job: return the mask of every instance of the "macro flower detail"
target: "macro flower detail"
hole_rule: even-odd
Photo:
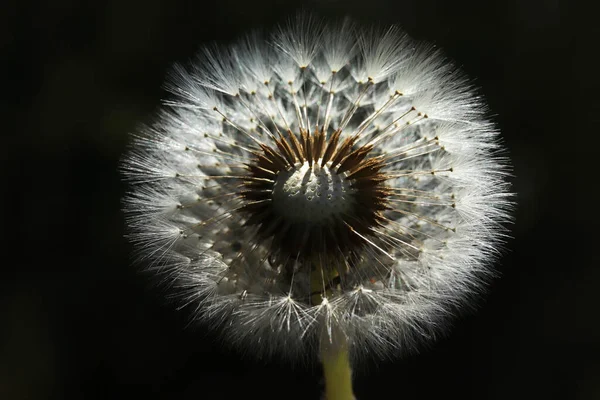
[[[385,357],[398,351],[412,349],[423,339],[428,339],[441,330],[447,317],[482,289],[497,255],[511,206],[507,170],[496,130],[486,116],[484,103],[464,76],[432,46],[414,42],[397,28],[363,30],[347,22],[326,26],[313,19],[302,16],[266,39],[254,33],[225,48],[206,47],[190,67],[175,66],[167,87],[172,94],[154,124],[142,128],[123,164],[123,173],[133,184],[126,200],[126,217],[139,255],[183,305],[192,307],[195,319],[223,330],[230,342],[259,355],[281,354],[295,359],[342,338],[353,357],[369,354]]]

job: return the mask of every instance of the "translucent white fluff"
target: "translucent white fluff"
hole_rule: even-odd
[[[175,66],[167,87],[174,96],[165,105],[154,124],[140,131],[121,168],[133,187],[124,202],[131,238],[136,244],[141,258],[193,312],[196,320],[222,330],[230,342],[260,356],[279,354],[293,358],[312,353],[334,328],[344,334],[354,357],[365,355],[387,356],[412,349],[423,339],[428,340],[441,330],[447,317],[473,298],[490,274],[511,206],[506,160],[501,157],[495,128],[485,117],[485,107],[465,77],[430,46],[414,42],[397,28],[360,30],[348,23],[328,25],[304,16],[280,28],[269,41],[255,33],[224,49],[206,48],[191,67]],[[246,201],[240,197],[241,183],[261,144],[277,149],[276,138],[313,130],[318,126],[328,139],[341,129],[340,142],[356,135],[356,146],[372,145],[371,157],[383,157],[387,205],[381,224],[373,225],[352,254],[336,255],[349,268],[341,283],[333,284],[316,299],[309,269],[301,260],[281,265],[271,259],[272,243],[258,238],[259,225],[247,224],[248,215],[240,212]],[[311,254],[303,254],[298,259],[310,259]]]

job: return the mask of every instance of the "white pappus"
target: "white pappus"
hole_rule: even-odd
[[[470,82],[432,46],[414,42],[397,28],[364,30],[346,22],[329,25],[303,15],[266,39],[254,33],[225,48],[206,47],[191,67],[175,66],[167,87],[173,97],[165,103],[155,123],[140,130],[121,167],[132,188],[124,203],[130,235],[144,264],[154,271],[183,306],[193,307],[194,319],[222,330],[230,342],[261,356],[279,354],[295,358],[315,352],[322,340],[331,340],[337,331],[347,341],[352,358],[373,353],[382,358],[410,348],[438,333],[447,317],[482,289],[499,251],[512,203],[506,176],[508,169],[496,131]]]

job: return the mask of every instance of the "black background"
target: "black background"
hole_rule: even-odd
[[[319,365],[289,367],[286,363],[254,361],[222,346],[217,335],[186,327],[187,317],[171,308],[131,263],[131,248],[125,239],[120,200],[126,188],[116,168],[138,122],[148,122],[166,94],[160,87],[171,63],[188,61],[203,43],[230,41],[251,28],[270,28],[302,6],[326,17],[349,15],[363,23],[400,24],[412,37],[436,43],[479,84],[494,113],[513,162],[518,205],[507,251],[498,266],[503,278],[496,280],[476,313],[457,319],[449,335],[413,356],[359,366],[355,374],[355,390],[358,400],[455,397],[469,399],[600,399],[600,350],[598,238],[594,169],[598,143],[597,62],[592,59],[597,51],[598,30],[591,11],[574,16],[580,9],[553,1],[349,1],[293,2],[222,0],[214,3],[166,1],[117,1],[82,2],[55,0],[44,5],[17,1],[3,5],[1,26],[3,123],[1,146],[2,273],[0,313],[0,399],[195,399],[208,398],[319,399],[321,389]]]

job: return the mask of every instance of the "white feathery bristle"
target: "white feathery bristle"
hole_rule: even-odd
[[[301,68],[305,68],[309,65],[320,49],[323,32],[323,26],[322,22],[307,14],[299,14],[295,20],[290,20],[287,25],[280,28],[274,38],[274,42],[283,54],[289,56]]]

